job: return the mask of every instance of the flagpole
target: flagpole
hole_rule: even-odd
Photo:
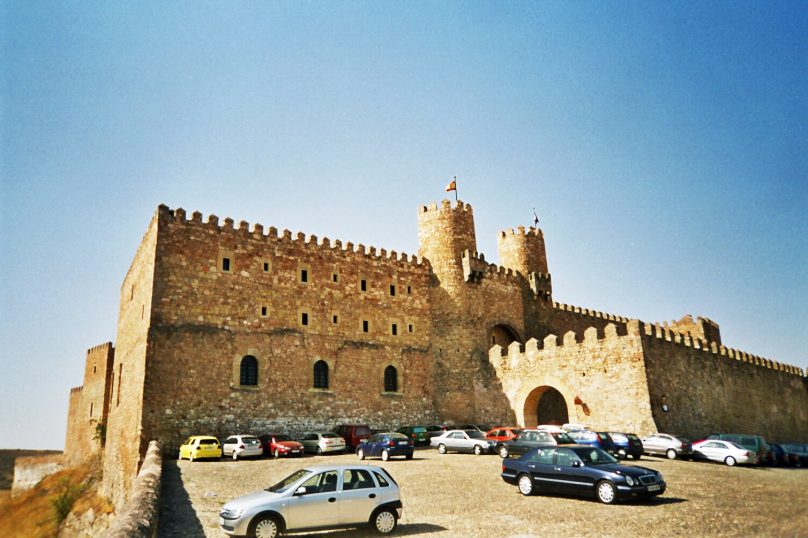
[[[458,200],[458,193],[456,180],[456,176],[454,176],[454,181],[455,187],[454,191],[455,193],[456,203]]]

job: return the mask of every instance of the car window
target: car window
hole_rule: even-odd
[[[533,455],[532,462],[538,464],[553,464],[555,449],[551,448],[539,448]]]
[[[551,435],[549,433],[545,432],[537,432],[537,440],[542,443],[553,443],[553,439]]]
[[[187,445],[191,444],[193,440],[192,438],[188,438],[183,444],[183,445]]]
[[[327,471],[313,476],[304,482],[302,486],[306,487],[306,494],[331,492],[336,491],[338,475],[336,471]]]
[[[469,438],[474,439],[483,439],[486,437],[485,436],[481,431],[477,430],[471,430],[466,432]]]
[[[330,432],[326,432],[328,433],[323,433],[320,435],[324,438],[337,438],[338,436],[337,434]]]
[[[375,475],[380,487],[387,487],[390,485],[388,481],[384,476],[379,473],[375,471],[374,470],[374,475]]]
[[[233,444],[237,442],[236,438],[234,437],[230,437],[224,442],[227,444]]]
[[[590,449],[576,449],[575,452],[579,458],[587,465],[600,465],[616,463],[618,460],[603,450],[595,447]]]
[[[560,466],[572,466],[574,461],[579,461],[579,459],[575,453],[571,450],[567,449],[558,449],[556,452],[556,464]]]
[[[242,440],[245,444],[253,445],[257,445],[261,443],[260,442],[257,437],[243,437]]]
[[[316,440],[317,438],[316,434],[307,434],[303,436],[303,440]]]
[[[449,436],[450,438],[459,439],[463,439],[465,438],[465,434],[462,432],[454,432]]]
[[[740,436],[739,444],[749,446],[757,446],[757,439],[753,437],[747,436],[742,436],[741,438]]]
[[[308,474],[311,472],[305,469],[300,469],[285,478],[279,482],[268,488],[265,490],[272,492],[281,493]]]
[[[199,444],[201,445],[204,444],[216,444],[217,442],[216,440],[212,439],[201,439]]]
[[[343,490],[366,489],[375,487],[372,477],[368,471],[363,469],[347,469],[343,471]]]
[[[287,435],[278,435],[274,437],[274,441],[277,442],[291,441],[290,437]]]

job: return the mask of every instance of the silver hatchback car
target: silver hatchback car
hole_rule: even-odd
[[[300,469],[269,488],[233,500],[224,505],[220,513],[219,525],[227,535],[246,536],[258,538],[273,538],[284,532],[291,532],[356,527],[369,525],[381,534],[388,534],[394,531],[403,509],[399,487],[388,471],[373,465],[343,465],[331,466],[321,465]]]

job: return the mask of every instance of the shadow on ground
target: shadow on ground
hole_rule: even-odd
[[[183,484],[181,473],[176,460],[163,460],[158,527],[157,538],[201,537],[205,536],[202,524],[198,518]]]

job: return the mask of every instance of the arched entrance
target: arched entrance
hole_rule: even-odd
[[[491,328],[488,333],[488,346],[500,345],[503,348],[507,348],[512,342],[517,341],[521,342],[519,336],[513,328],[503,324],[498,324]]]
[[[560,425],[569,422],[568,406],[562,394],[555,388],[548,386],[542,386],[533,390],[528,396],[525,401],[524,408],[524,417],[525,427],[534,427],[541,424],[555,424]]]

